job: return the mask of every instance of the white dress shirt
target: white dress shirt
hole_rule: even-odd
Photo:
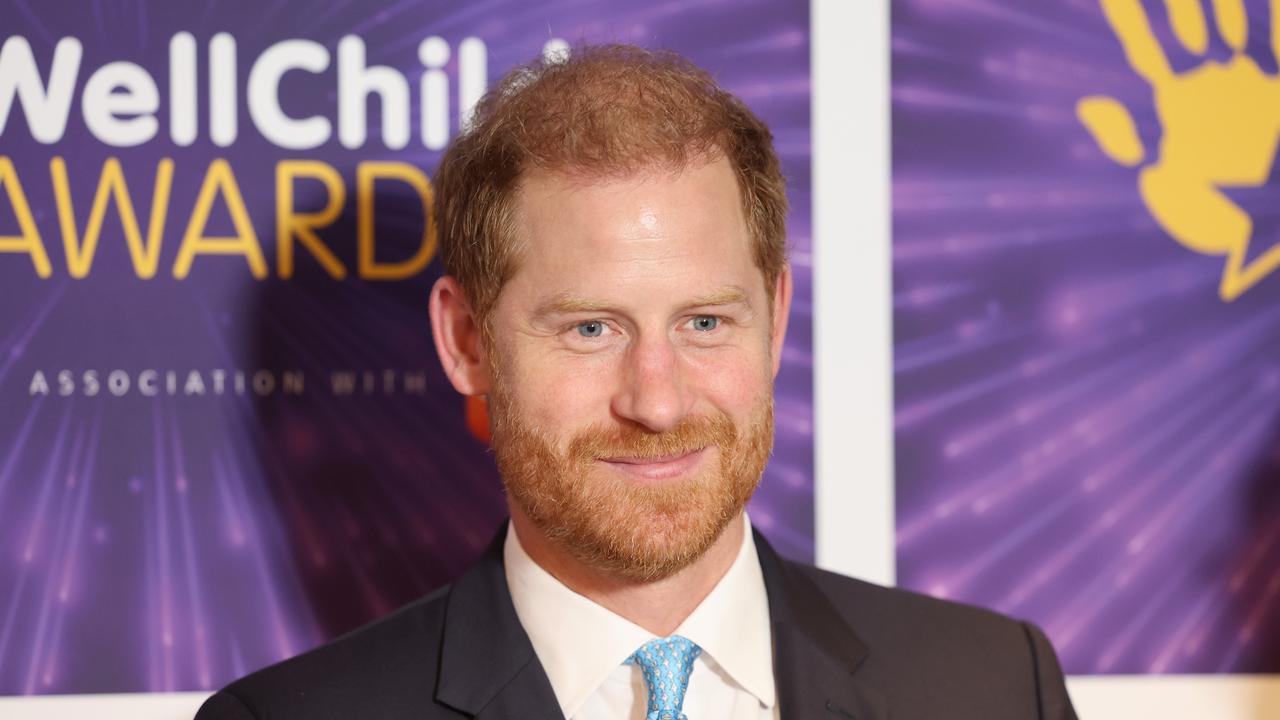
[[[642,645],[656,636],[574,591],[537,565],[524,551],[513,527],[508,528],[504,549],[505,572],[517,614],[548,677],[565,718],[572,720],[644,720],[647,703],[646,690],[639,666],[623,664]],[[689,720],[776,720],[778,714],[772,664],[772,641],[767,596],[748,520],[744,522],[742,547],[727,573],[675,632],[703,648],[694,664],[683,708]]]

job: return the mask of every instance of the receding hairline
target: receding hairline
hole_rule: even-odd
[[[456,137],[443,158],[440,172],[441,252],[448,271],[457,277],[481,319],[487,315],[513,272],[520,243],[515,241],[517,196],[530,176],[547,172],[577,180],[625,177],[648,169],[680,171],[724,156],[732,170],[753,257],[772,299],[772,283],[785,266],[785,183],[768,128],[741,100],[719,86],[710,73],[674,53],[621,45],[577,46],[565,61],[538,60],[509,72],[477,106],[473,127]]]
[[[550,164],[534,163],[522,168],[512,188],[512,199],[518,198],[530,180],[537,178],[548,178],[561,181],[575,189],[591,186],[598,183],[624,182],[652,177],[662,177],[673,179],[686,172],[725,162],[732,176],[738,197],[742,199],[743,187],[727,153],[718,145],[714,144],[706,148],[692,149],[682,158],[657,157],[649,158],[642,162],[624,163],[599,167],[576,164],[571,162]],[[744,222],[748,220],[744,209],[742,215]]]
[[[542,179],[568,183],[568,192],[585,190],[601,182],[626,184],[633,180],[638,183],[675,179],[686,173],[705,169],[722,163],[735,200],[733,204],[737,229],[741,231],[742,251],[749,260],[754,260],[752,231],[749,218],[742,203],[743,191],[742,184],[723,151],[691,158],[680,167],[670,163],[654,163],[628,171],[600,173],[592,169],[564,167],[523,172],[512,195],[512,218],[521,230],[514,230],[510,271],[512,279],[521,270],[527,250],[528,229],[523,217],[528,199],[526,192],[528,183]],[[698,296],[698,302],[688,302],[686,306],[721,306],[740,301],[753,311],[746,290],[732,283],[712,292]],[[562,312],[572,312],[571,305],[581,312],[610,309],[613,305],[565,295],[564,303],[552,298],[535,310],[534,316],[546,315],[543,305],[560,305]],[[767,299],[766,305],[772,306],[774,288],[770,284],[771,277],[756,265]],[[494,298],[495,305],[509,283],[504,283]]]

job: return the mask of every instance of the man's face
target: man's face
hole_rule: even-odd
[[[651,169],[618,180],[545,173],[525,177],[516,201],[520,267],[502,291],[491,315],[493,386],[489,397],[496,457],[512,500],[544,535],[589,565],[629,579],[650,580],[670,575],[698,558],[741,511],[758,483],[772,445],[772,383],[787,309],[786,282],[769,289],[754,262],[734,174],[724,159],[673,172]]]

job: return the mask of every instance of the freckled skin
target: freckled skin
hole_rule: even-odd
[[[597,422],[634,422],[656,431],[668,429],[686,415],[720,409],[738,424],[770,389],[774,365],[770,350],[769,299],[760,270],[754,266],[735,179],[727,163],[722,160],[675,175],[657,171],[619,180],[604,181],[555,175],[534,175],[523,182],[518,199],[517,222],[523,247],[517,273],[503,290],[494,312],[496,342],[520,403],[531,421],[563,438],[569,430]],[[600,303],[603,310],[536,316],[536,310],[560,293]],[[723,308],[698,308],[689,304],[723,288],[741,288],[747,302]],[[727,316],[715,330],[698,338],[691,322],[700,313]],[[599,338],[582,338],[572,325],[591,320],[603,320],[607,327]]]

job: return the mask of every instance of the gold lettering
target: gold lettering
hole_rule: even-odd
[[[20,235],[0,235],[0,252],[25,252],[30,255],[37,274],[40,278],[49,278],[52,273],[51,264],[37,229],[26,197],[19,180],[11,159],[6,156],[0,156],[0,186],[4,187],[20,229]]]
[[[281,161],[276,170],[278,271],[281,278],[292,278],[294,271],[293,241],[295,234],[298,239],[332,277],[340,280],[346,276],[346,269],[315,232],[319,228],[330,225],[338,218],[346,199],[345,186],[339,173],[330,165],[317,161]],[[297,213],[294,208],[294,181],[301,176],[321,181],[326,186],[328,201],[323,210],[313,213]]]
[[[163,158],[157,166],[147,238],[144,244],[119,160],[114,157],[108,158],[103,165],[96,193],[85,228],[83,242],[79,243],[65,160],[56,156],[49,163],[69,273],[74,278],[84,278],[90,273],[101,233],[109,198],[114,198],[126,241],[137,276],[143,280],[155,277],[173,177],[173,160]]]
[[[434,219],[434,202],[433,191],[427,176],[414,166],[401,162],[371,162],[359,162],[357,169],[358,216],[357,221],[358,269],[360,277],[368,279],[389,280],[405,279],[419,273],[427,264],[435,252],[437,241],[437,231]],[[374,217],[374,198],[375,184],[378,179],[398,180],[407,184],[415,190],[422,204],[424,221],[424,230],[422,242],[415,255],[406,261],[398,263],[378,263],[375,258]]]
[[[229,255],[242,255],[246,260],[254,277],[261,280],[268,275],[268,269],[257,236],[249,219],[242,195],[229,165],[225,159],[219,158],[211,162],[180,246],[173,270],[174,278],[186,279],[196,254]],[[215,198],[220,191],[223,196],[237,233],[231,237],[207,237],[203,235]]]

